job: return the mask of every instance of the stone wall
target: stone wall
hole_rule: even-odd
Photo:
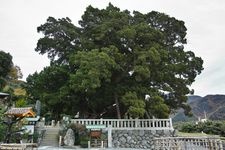
[[[112,130],[112,147],[115,148],[133,148],[150,149],[154,149],[154,143],[153,139],[155,138],[172,136],[173,135],[173,131],[171,130],[144,130],[138,129],[140,130],[134,129],[136,130]]]

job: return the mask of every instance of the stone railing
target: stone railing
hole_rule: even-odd
[[[0,150],[28,150],[33,149],[31,150],[36,149],[37,149],[38,145],[35,143],[25,143],[21,144],[13,143],[8,143],[10,144],[2,143],[4,144],[0,144]]]
[[[202,149],[223,150],[224,146],[223,147],[224,143],[218,138],[212,137],[163,137],[161,138],[155,138],[154,141],[155,148],[156,150],[167,149],[191,149],[195,150]]]
[[[172,121],[171,117],[170,119],[71,119],[71,123],[75,123],[85,125],[105,125],[107,129],[109,127],[117,129],[138,129],[142,129],[159,130],[167,130],[165,129],[173,130]]]

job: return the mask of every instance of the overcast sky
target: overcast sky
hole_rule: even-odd
[[[180,20],[183,20],[188,30],[187,35],[188,43],[185,48],[192,51],[204,60],[204,70],[201,75],[198,76],[192,86],[196,95],[204,96],[210,94],[225,94],[225,53],[222,51],[225,50],[225,0],[110,0],[112,1],[106,0],[0,0],[0,50],[10,53],[13,57],[14,64],[20,67],[24,75],[23,79],[24,81],[29,74],[32,74],[36,71],[42,71],[43,67],[49,65],[49,61],[46,56],[43,56],[34,51],[37,42],[41,35],[37,33],[37,27],[46,22],[47,17],[52,16],[56,18],[69,17],[76,26],[78,21],[88,5],[100,8],[105,8],[109,2],[118,7],[122,10],[127,9],[131,11],[136,10],[145,13],[155,10],[161,12],[163,12]]]

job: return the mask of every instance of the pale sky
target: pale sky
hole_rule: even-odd
[[[198,76],[192,86],[195,91],[195,95],[204,96],[210,94],[225,94],[225,53],[222,51],[225,50],[225,0],[110,0],[31,0],[0,0],[0,50],[10,53],[13,57],[14,64],[20,67],[24,76],[23,79],[24,81],[29,74],[32,74],[36,71],[41,71],[45,66],[49,65],[49,61],[46,56],[40,55],[34,50],[38,40],[42,35],[37,33],[37,27],[40,25],[45,23],[47,18],[51,16],[56,18],[69,17],[76,26],[77,24],[88,5],[100,8],[105,8],[109,2],[118,7],[122,10],[127,9],[131,11],[136,10],[143,13],[149,12],[153,10],[163,12],[180,20],[183,20],[188,30],[187,35],[188,43],[184,49],[193,51],[198,56],[204,60],[204,69],[201,75]]]

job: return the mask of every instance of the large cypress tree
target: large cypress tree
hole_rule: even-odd
[[[94,117],[105,114],[105,117],[111,106],[116,106],[116,115],[110,114],[114,117],[120,118],[127,114],[133,117],[140,117],[155,116],[160,118],[167,117],[170,112],[178,108],[183,108],[189,112],[189,108],[186,102],[186,95],[192,93],[190,86],[195,80],[196,75],[201,74],[203,61],[200,57],[196,57],[194,53],[183,49],[186,42],[186,28],[183,21],[178,20],[163,13],[153,11],[145,14],[135,11],[131,13],[127,10],[122,11],[110,3],[105,9],[100,9],[89,6],[84,13],[79,23],[80,26],[74,26],[69,18],[56,19],[52,17],[48,18],[46,23],[38,27],[38,32],[44,33],[44,37],[39,39],[35,50],[41,54],[48,54],[51,61],[51,66],[47,67],[40,73],[29,76],[27,80],[29,91],[31,95],[36,93],[36,97],[52,107],[48,108],[53,110],[56,105],[63,103],[63,109],[59,109],[59,113],[74,113],[79,111],[83,114],[94,114]],[[47,95],[52,97],[44,97]]]

